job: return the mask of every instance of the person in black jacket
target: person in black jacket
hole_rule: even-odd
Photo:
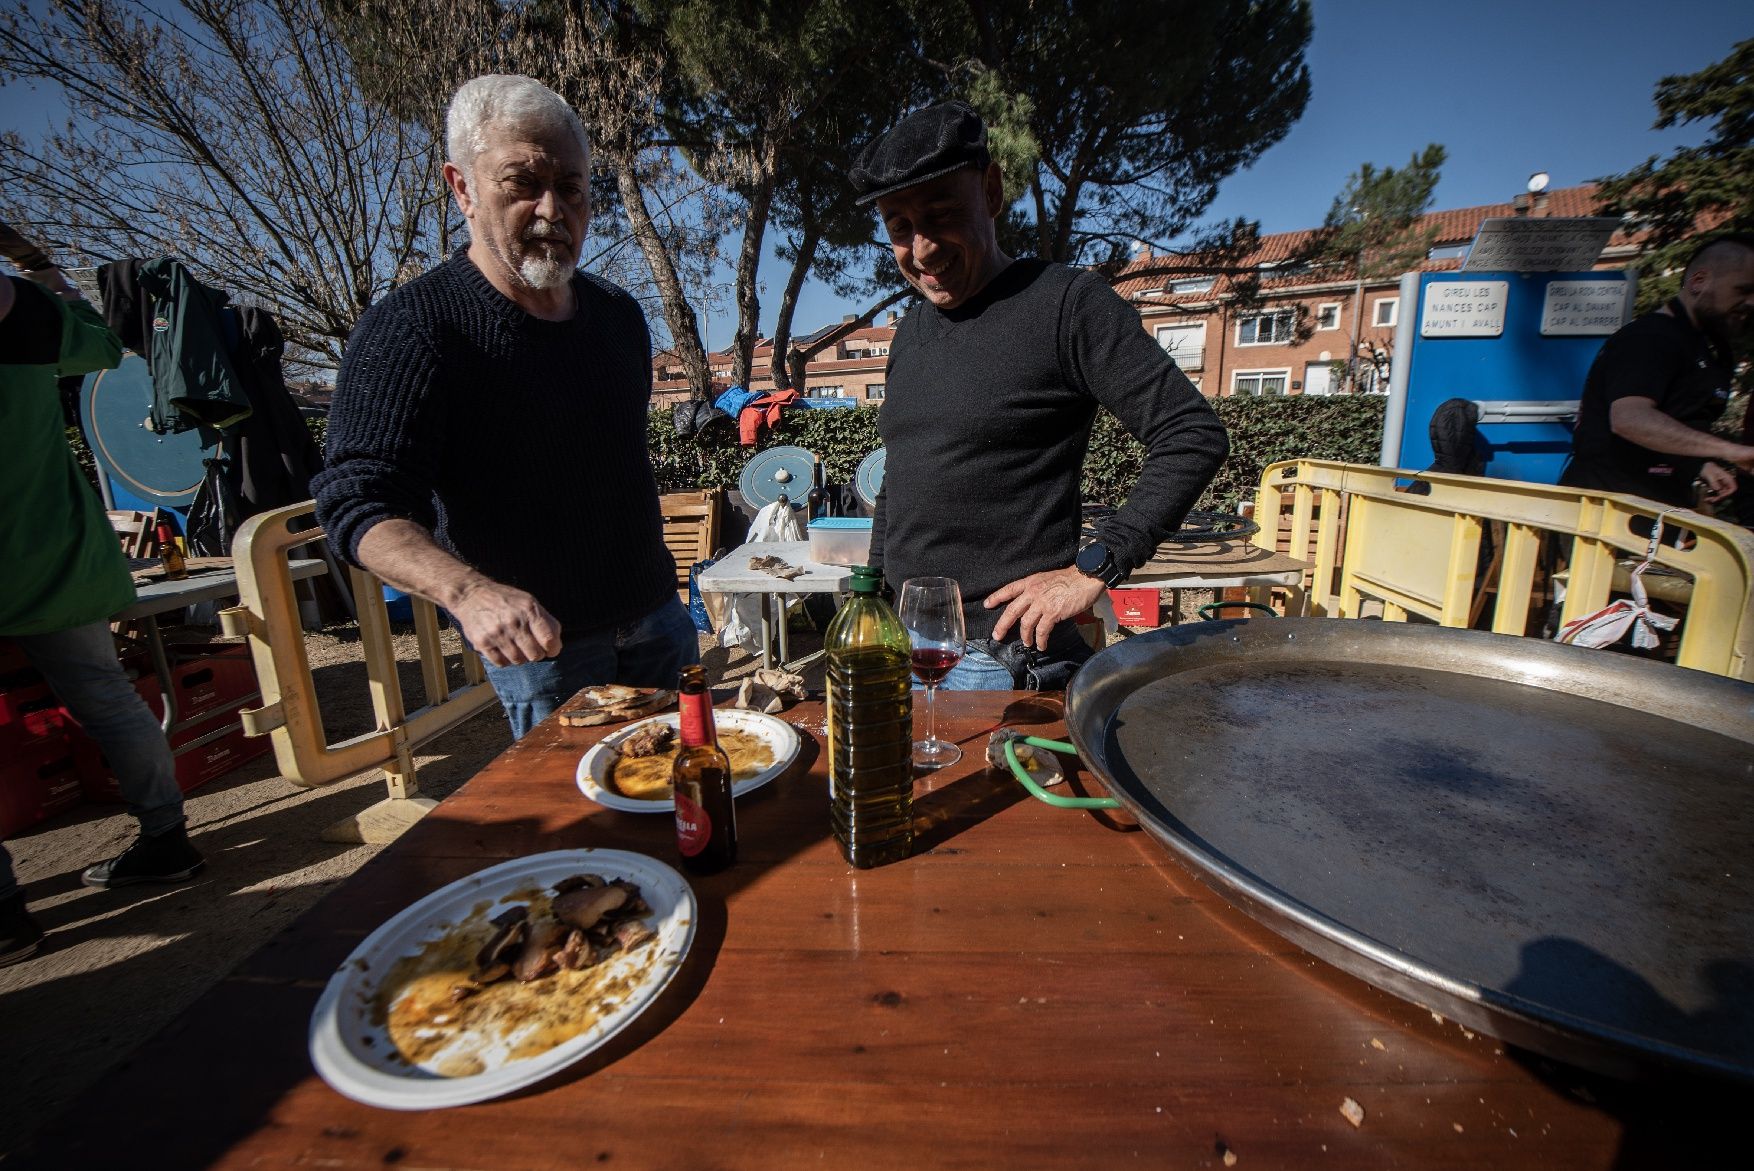
[[[1570,458],[1560,477],[1561,485],[1636,495],[1677,507],[1693,507],[1695,480],[1703,484],[1706,501],[1719,502],[1736,492],[1736,470],[1754,473],[1754,446],[1721,438],[1709,430],[1729,402],[1732,378],[1731,338],[1754,315],[1754,237],[1730,234],[1701,244],[1686,265],[1678,294],[1664,306],[1625,325],[1605,342],[1586,377]]]
[[[464,84],[448,112],[446,179],[471,228],[468,248],[379,301],[364,315],[347,346],[330,413],[325,469],[313,480],[319,519],[337,551],[397,587],[433,600],[451,613],[488,665],[488,675],[519,737],[580,688],[597,684],[673,687],[683,666],[699,660],[695,627],[677,597],[675,563],[664,543],[656,480],[646,445],[652,349],[642,309],[633,297],[605,280],[575,271],[589,218],[588,147],[578,118],[562,99],[529,77],[489,76]]]
[[[968,105],[948,101],[913,113],[864,149],[849,176],[863,203],[876,203],[901,272],[922,298],[898,326],[889,357],[886,401],[878,424],[889,455],[874,522],[871,557],[894,587],[917,575],[946,575],[960,582],[971,649],[941,685],[955,689],[1061,687],[1089,652],[1071,620],[1150,558],[1163,537],[1180,525],[1229,452],[1226,430],[1202,395],[1142,328],[1137,313],[1096,274],[1034,259],[1011,259],[998,246],[994,220],[1007,207],[998,166],[990,160],[984,124]],[[1146,448],[1145,463],[1125,505],[1099,524],[1097,539],[1081,544],[1080,474],[1097,408],[1110,410]]]

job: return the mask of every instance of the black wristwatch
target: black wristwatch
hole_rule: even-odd
[[[1081,548],[1075,557],[1075,567],[1083,574],[1101,581],[1106,588],[1114,588],[1127,578],[1127,573],[1116,566],[1112,551],[1102,541],[1092,541]]]

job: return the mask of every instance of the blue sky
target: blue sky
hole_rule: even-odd
[[[1674,0],[1666,4],[1625,0],[1479,0],[1461,5],[1415,0],[1316,0],[1314,36],[1307,56],[1313,92],[1302,120],[1251,169],[1225,182],[1208,218],[1257,218],[1268,233],[1318,226],[1348,175],[1362,163],[1397,166],[1432,141],[1449,151],[1433,207],[1461,207],[1509,200],[1538,169],[1550,172],[1553,187],[1570,186],[1626,169],[1645,158],[1702,140],[1706,129],[1699,125],[1655,132],[1654,86],[1663,76],[1693,72],[1723,58],[1735,43],[1754,36],[1754,5],[1744,0]],[[865,306],[844,304],[820,285],[804,290],[795,322],[801,334]],[[772,330],[785,277],[783,265],[764,264],[763,328]],[[724,316],[709,322],[709,347],[728,345],[736,322]]]

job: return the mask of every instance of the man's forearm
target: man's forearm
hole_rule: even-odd
[[[359,539],[356,552],[361,565],[395,588],[429,599],[447,610],[455,610],[470,589],[491,579],[440,547],[425,527],[411,520],[393,517],[373,525]]]
[[[1748,447],[1690,427],[1659,410],[1651,400],[1622,400],[1615,401],[1610,411],[1610,424],[1614,434],[1649,450],[1661,453],[1730,462],[1746,461],[1752,451]]]

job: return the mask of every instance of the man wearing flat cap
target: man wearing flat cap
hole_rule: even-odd
[[[1036,259],[1008,257],[998,246],[994,221],[1008,205],[980,118],[963,102],[945,102],[916,111],[863,149],[849,175],[862,203],[876,203],[901,272],[922,298],[901,322],[892,343],[879,429],[889,454],[877,504],[871,556],[893,586],[923,574],[953,577],[962,585],[970,650],[941,686],[969,690],[1062,687],[1089,652],[1071,620],[1149,559],[1164,536],[1179,526],[1229,451],[1225,429],[1201,394],[1142,328],[1137,313],[1094,273]],[[1101,522],[1094,540],[1081,541],[1080,477],[1097,408],[1109,409],[1146,448],[1145,464],[1124,506]]]

